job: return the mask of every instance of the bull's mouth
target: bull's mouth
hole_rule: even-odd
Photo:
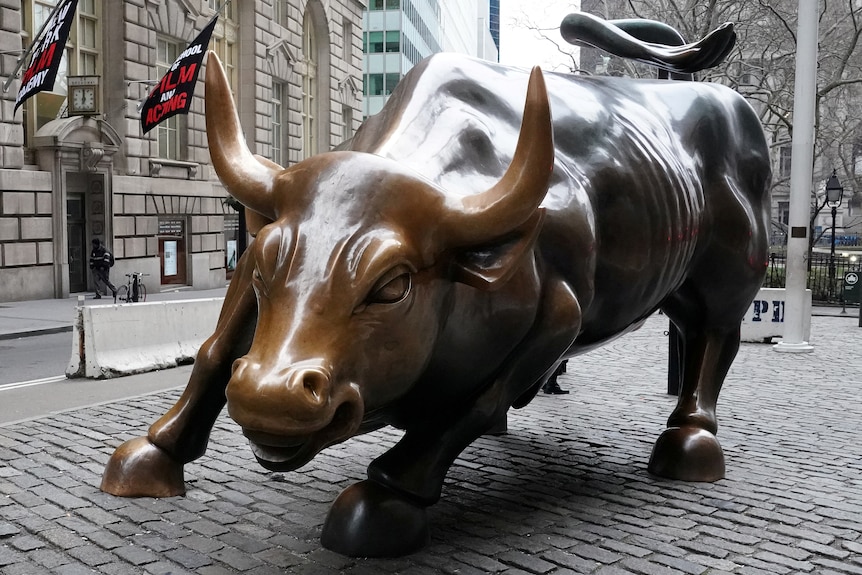
[[[318,452],[327,447],[346,440],[356,434],[362,419],[362,408],[352,402],[343,402],[336,410],[330,422],[323,427],[310,433],[301,435],[290,435],[276,434],[250,429],[243,429],[244,435],[248,438],[253,454],[263,467],[272,471],[293,471],[308,463]]]

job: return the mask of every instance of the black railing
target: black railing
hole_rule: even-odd
[[[830,255],[813,251],[809,262],[807,278],[807,288],[812,291],[812,301],[819,303],[828,303],[839,304],[844,303],[844,273],[853,271],[858,272],[862,271],[862,252],[850,257],[836,254],[834,261],[834,276],[830,266]],[[763,287],[774,288],[785,288],[786,270],[786,254],[775,252],[770,254],[770,259]],[[855,302],[846,302],[847,305],[859,305]]]

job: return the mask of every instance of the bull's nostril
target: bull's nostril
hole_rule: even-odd
[[[329,399],[329,376],[325,371],[313,368],[305,368],[297,371],[294,375],[294,389],[301,391],[309,403],[318,406],[326,404]]]
[[[318,387],[312,378],[306,378],[304,381],[304,387],[308,394],[316,400],[319,401],[320,397],[320,393]]]
[[[306,370],[301,374],[302,380],[303,388],[309,398],[316,403],[321,403],[325,402],[328,389],[328,377],[320,371],[316,370]]]

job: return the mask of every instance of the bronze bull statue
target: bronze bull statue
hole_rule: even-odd
[[[214,334],[201,346],[187,388],[175,406],[142,436],[119,446],[107,466],[101,489],[122,496],[169,496],[184,493],[183,465],[204,454],[211,428],[225,404],[264,468],[282,471],[298,469],[325,447],[390,424],[406,432],[398,444],[370,464],[367,479],[346,489],[333,504],[323,529],[323,545],[348,555],[389,556],[414,552],[428,541],[427,507],[438,501],[446,472],[462,450],[514,408],[525,406],[562,361],[633,329],[657,310],[663,310],[680,331],[682,379],[678,402],[653,450],[648,469],[657,476],[708,482],[724,476],[724,457],[717,439],[716,404],[721,385],[738,349],[741,319],[761,284],[767,262],[770,160],[761,125],[749,105],[732,90],[713,84],[533,73],[454,55],[435,55],[407,73],[380,114],[367,119],[351,141],[285,169],[251,153],[245,144],[227,81],[214,53],[205,72],[207,130],[213,164],[226,189],[245,206],[255,239],[238,263]]]

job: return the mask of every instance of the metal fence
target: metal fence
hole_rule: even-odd
[[[830,254],[814,252],[810,256],[807,280],[807,288],[812,291],[813,302],[852,305],[858,305],[858,301],[844,301],[844,284],[843,279],[846,272],[862,272],[862,253],[848,256],[837,254],[834,259],[834,270],[830,264],[831,258]],[[785,287],[786,268],[786,253],[778,252],[772,252],[770,256],[769,264],[763,286],[780,288]]]

